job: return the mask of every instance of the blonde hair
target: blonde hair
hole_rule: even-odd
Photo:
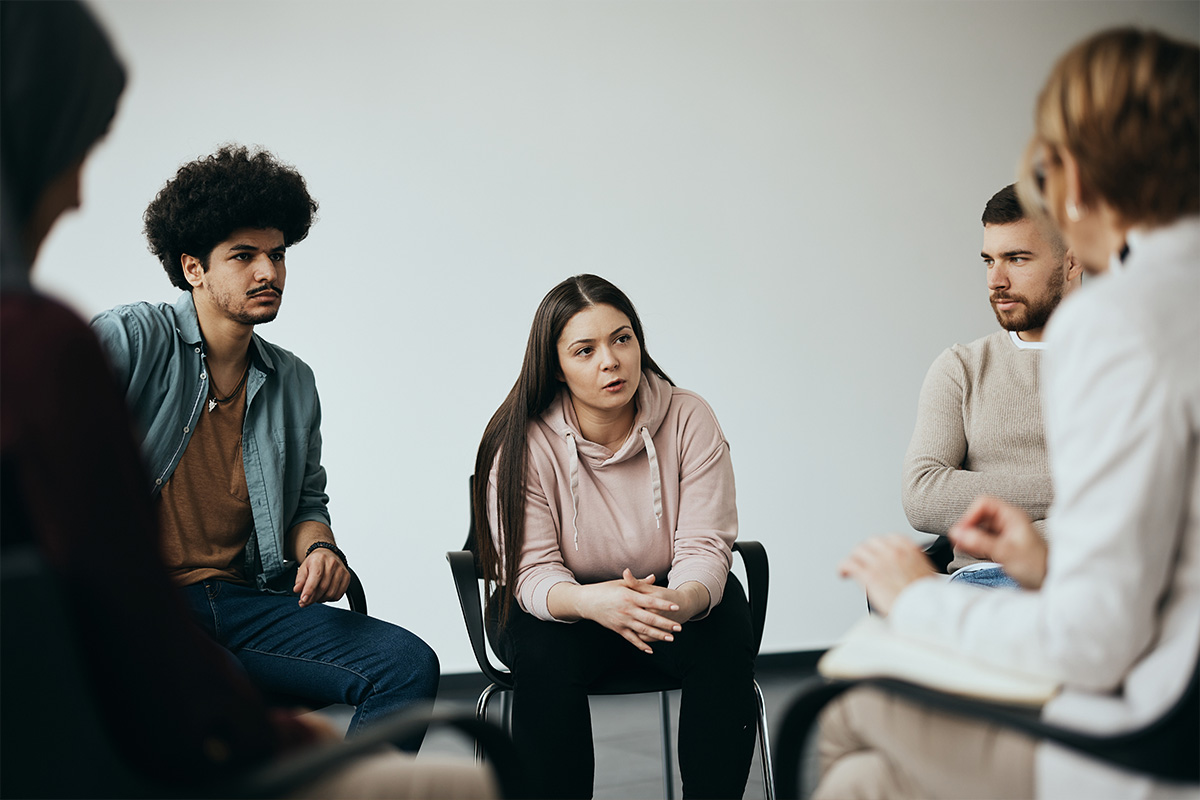
[[[1065,148],[1078,164],[1084,195],[1098,195],[1126,224],[1154,227],[1200,212],[1200,51],[1195,44],[1175,41],[1156,32],[1121,28],[1102,31],[1078,44],[1059,59],[1040,94],[1035,109],[1035,134],[1023,160],[1018,190],[1023,203],[1031,212],[1042,211],[1041,203],[1029,202],[1038,196],[1033,175],[1035,155],[1042,146],[1054,159]]]

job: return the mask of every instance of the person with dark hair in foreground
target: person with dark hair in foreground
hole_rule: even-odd
[[[1059,59],[1036,103],[1035,128],[1017,189],[1027,210],[1051,216],[1089,274],[1101,276],[1063,303],[1049,325],[1043,373],[1047,439],[1056,494],[1048,520],[1054,547],[1048,548],[1025,512],[997,498],[981,496],[949,533],[957,548],[1001,563],[1023,589],[997,592],[930,579],[930,566],[914,543],[900,536],[865,541],[844,561],[840,571],[860,582],[893,631],[1001,668],[1056,681],[1062,690],[1042,708],[1042,719],[1059,727],[1112,735],[1150,725],[1181,699],[1200,654],[1200,375],[1200,48],[1148,31],[1126,28],[1097,32]],[[1040,797],[1195,797],[1196,787],[1160,782],[992,724],[970,721],[867,688],[846,692],[826,709],[821,721],[822,778],[815,797]]]
[[[256,335],[255,328],[276,318],[285,289],[287,248],[306,237],[318,209],[299,174],[266,152],[227,145],[212,155],[184,165],[147,208],[144,225],[151,248],[175,285],[186,291],[174,305],[139,303],[98,314],[91,324],[108,353],[127,401],[144,434],[142,450],[153,477],[146,490],[153,494],[167,565],[199,625],[238,658],[254,682],[265,690],[356,706],[351,735],[372,719],[435,696],[439,675],[435,653],[413,633],[383,621],[322,604],[342,597],[350,581],[346,557],[333,541],[321,457],[321,412],[313,373],[302,360]]]
[[[475,540],[485,575],[496,588],[489,607],[501,653],[514,672],[513,738],[550,797],[591,797],[594,769],[587,686],[611,671],[656,669],[682,680],[679,732],[679,760],[685,797],[737,798],[744,792],[756,735],[751,623],[746,595],[730,567],[738,523],[729,446],[711,408],[697,394],[677,388],[647,352],[640,319],[625,293],[601,277],[581,274],[563,281],[546,295],[535,314],[520,377],[487,426],[477,453],[474,490]]]
[[[1044,438],[1038,376],[1045,324],[1063,297],[1081,283],[1082,267],[1052,226],[1024,214],[1012,184],[998,191],[986,204],[982,219],[984,232],[981,255],[986,271],[989,299],[1002,330],[943,351],[930,368],[921,389],[915,428],[904,460],[902,498],[908,521],[919,531],[945,536],[978,495],[991,494],[1017,505],[1030,514],[1041,531],[1053,494]],[[1018,585],[993,563],[976,559],[958,550],[949,566],[953,580],[996,586]]]
[[[128,410],[93,332],[75,313],[32,288],[31,265],[57,218],[79,204],[79,177],[88,154],[107,131],[125,82],[125,72],[101,29],[84,6],[71,0],[40,2],[8,0],[0,5],[2,108],[0,112],[0,188],[3,192],[0,267],[0,539],[5,555],[33,545],[58,580],[73,627],[55,635],[76,638],[97,710],[117,752],[149,784],[188,795],[336,735],[321,719],[270,709],[230,656],[194,625],[163,564],[156,521]],[[294,796],[331,797],[487,797],[497,790],[490,772],[466,761],[418,761],[393,750],[348,760],[315,779]],[[70,719],[30,722],[30,731],[71,724]],[[55,775],[32,778],[41,791],[54,791]],[[25,687],[10,685],[8,672],[0,672],[6,696]],[[108,797],[112,788],[93,782],[90,791]],[[19,773],[20,765],[4,761],[5,776]],[[57,736],[44,744],[57,749],[70,746]]]

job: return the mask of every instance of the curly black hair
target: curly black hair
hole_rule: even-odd
[[[283,233],[285,247],[305,239],[315,219],[318,204],[308,193],[304,178],[293,168],[280,162],[269,151],[230,144],[223,146],[215,153],[182,166],[148,206],[144,215],[144,230],[151,252],[159,259],[173,284],[186,291],[193,289],[183,275],[181,256],[186,253],[200,259],[206,270],[209,256],[214,248],[236,230],[243,228],[278,229]]]

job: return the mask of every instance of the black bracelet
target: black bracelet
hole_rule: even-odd
[[[346,556],[343,551],[334,544],[330,542],[322,541],[316,541],[309,546],[306,551],[305,555],[306,559],[315,549],[322,548],[331,550],[342,562],[345,567],[349,569],[348,561]]]

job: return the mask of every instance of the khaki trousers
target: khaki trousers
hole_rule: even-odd
[[[943,798],[953,800],[972,798],[1008,798],[1024,800],[1033,797],[1036,740],[1008,729],[935,711],[871,688],[849,690],[826,708],[820,719],[819,751],[821,779],[813,798],[820,800],[875,800],[881,798]]]
[[[293,798],[352,800],[381,800],[385,798],[426,798],[430,800],[445,800],[475,798],[498,798],[498,788],[490,769],[465,758],[418,758],[390,749],[350,761],[289,796]]]

